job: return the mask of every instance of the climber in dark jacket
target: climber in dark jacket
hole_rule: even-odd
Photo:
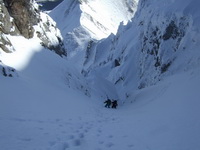
[[[118,105],[117,99],[116,101],[115,99],[112,103],[112,108],[115,108],[115,110]]]
[[[111,104],[112,103],[110,99],[108,99],[103,103],[105,103],[105,107],[110,108]]]

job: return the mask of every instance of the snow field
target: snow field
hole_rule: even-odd
[[[197,51],[193,51],[186,56],[187,53],[183,54],[186,57],[179,57],[172,67],[178,68],[185,63],[185,58],[193,58],[197,61],[191,60],[190,64],[185,68],[178,72],[175,68],[173,73],[165,76],[155,85],[139,90],[132,91],[127,99],[121,103],[117,110],[104,108],[103,102],[106,97],[105,93],[108,92],[111,97],[118,97],[118,92],[113,85],[101,76],[96,76],[102,71],[99,68],[90,78],[88,82],[79,72],[81,66],[82,54],[78,54],[74,60],[67,60],[58,56],[55,53],[41,47],[37,38],[28,40],[18,36],[19,37],[8,37],[17,51],[11,54],[0,53],[0,60],[6,65],[16,69],[18,76],[11,78],[0,75],[0,149],[5,150],[110,150],[199,150],[200,144],[200,130],[199,107],[200,103],[199,98],[200,80],[199,76],[200,72],[198,65],[198,55]],[[77,13],[70,18],[68,26],[62,26],[63,31],[68,32],[76,26],[80,25],[80,20],[72,20],[78,15],[78,19],[80,14],[80,9],[75,5],[74,1],[64,1],[63,4],[71,4],[69,10],[61,9],[66,13],[62,14],[62,18],[74,9]],[[190,47],[196,50],[199,46],[198,41],[198,35],[192,33],[193,40],[196,44]],[[100,61],[107,56],[98,52],[96,59]],[[185,11],[190,11],[196,1],[193,0]],[[103,44],[98,48],[105,50],[110,42]],[[109,68],[105,65],[103,74],[109,74]],[[132,34],[124,35],[125,39],[131,40]],[[79,27],[77,33],[83,36],[83,41],[85,32],[80,33]],[[175,7],[183,1],[169,1],[176,3]],[[130,66],[124,64],[127,72]],[[198,14],[194,23],[198,24]],[[110,77],[119,71],[116,69]],[[98,85],[102,91],[96,90]],[[149,74],[154,72],[150,69]],[[130,23],[128,28],[132,29]],[[121,45],[125,41],[120,41]],[[157,10],[161,10],[158,6]],[[127,56],[131,54],[127,52]],[[128,60],[132,62],[136,60]]]
[[[91,93],[91,98],[87,97],[77,89],[72,86],[72,82],[78,82],[70,80],[71,84],[66,82],[66,73],[69,72],[74,76],[78,76],[75,67],[70,64],[64,59],[58,56],[53,52],[40,48],[36,49],[28,48],[21,53],[19,48],[19,55],[13,55],[13,60],[19,61],[23,61],[22,56],[32,52],[33,54],[29,61],[24,61],[26,67],[22,68],[15,63],[9,62],[9,56],[5,57],[5,55],[3,60],[11,66],[16,68],[18,72],[18,77],[11,78],[0,76],[1,80],[0,89],[1,93],[0,118],[0,144],[3,150],[9,150],[84,150],[147,150],[151,149],[168,150],[187,150],[189,149],[198,150],[200,132],[199,127],[200,123],[198,114],[199,110],[199,99],[200,95],[198,91],[200,83],[199,76],[199,70],[194,70],[169,77],[162,81],[158,84],[145,89],[136,91],[122,104],[116,110],[104,108],[103,103],[104,99]],[[24,47],[19,42],[15,47]],[[83,80],[80,75],[80,81],[83,85]],[[101,85],[103,80],[97,80]],[[29,42],[23,39],[24,43]],[[34,40],[29,41],[34,44]]]

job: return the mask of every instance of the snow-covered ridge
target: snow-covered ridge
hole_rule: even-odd
[[[110,33],[116,34],[118,27],[120,22],[124,22],[125,25],[133,16],[136,10],[137,6],[137,2],[133,1],[119,0],[118,1],[114,0],[105,0],[99,1],[95,0],[97,1],[81,1],[80,10],[81,8],[82,12],[80,20],[81,25],[92,34],[92,37],[99,39],[107,37]]]
[[[112,33],[116,34],[120,22],[124,22],[124,24],[133,17],[137,9],[137,0],[132,1],[128,0],[117,0],[119,1],[111,0],[100,0],[102,1],[94,0],[65,0],[58,6],[53,10],[49,14],[54,20],[57,24],[57,27],[62,31],[62,35],[64,39],[65,43],[64,43],[67,50],[68,56],[69,57],[76,55],[78,51],[80,51],[86,48],[88,43],[92,40],[99,40],[107,37]]]
[[[139,1],[133,0],[135,1],[125,0],[100,0],[102,1],[94,0],[81,0],[77,1],[71,0],[65,0],[65,1],[61,3],[58,7],[53,10],[50,14],[54,19],[57,23],[58,27],[64,32],[63,35],[65,35],[70,31],[70,32],[73,30],[70,30],[78,27],[81,26],[86,30],[88,31],[92,38],[97,39],[101,39],[106,37],[111,33],[116,33],[120,22],[124,22],[126,24],[133,16],[137,8],[137,2]],[[69,26],[70,25],[73,27],[69,28]],[[65,28],[69,29],[65,31]]]
[[[165,2],[163,1],[158,2],[153,0],[149,1],[141,0],[138,6],[138,10],[132,21],[125,26],[122,23],[116,36],[111,35],[110,37],[95,44],[92,44],[91,48],[87,49],[86,58],[82,72],[90,78],[98,74],[99,77],[105,79],[113,85],[114,89],[116,89],[120,100],[127,99],[134,90],[144,88],[156,84],[161,80],[168,76],[189,70],[197,69],[200,64],[200,54],[199,47],[200,39],[199,35],[200,27],[199,29],[200,23],[198,19],[200,16],[200,12],[197,7],[198,0],[187,0],[182,3],[181,0]]]

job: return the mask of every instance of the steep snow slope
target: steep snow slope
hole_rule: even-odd
[[[183,2],[180,0],[174,1],[170,1],[166,4],[165,1],[146,0],[140,1],[139,10],[133,21],[126,26],[121,25],[117,36],[111,35],[108,39],[100,41],[97,45],[93,40],[88,43],[86,51],[77,54],[73,61],[64,59],[54,53],[42,47],[39,39],[35,37],[29,40],[23,38],[19,36],[6,36],[11,42],[15,51],[12,53],[6,53],[0,50],[0,68],[6,67],[7,76],[4,75],[5,72],[0,73],[0,145],[2,150],[68,150],[150,150],[186,150],[190,149],[194,150],[198,150],[200,146],[200,130],[199,109],[200,103],[199,99],[200,95],[199,91],[200,87],[199,51],[199,14],[197,8],[198,1],[192,0]],[[103,108],[103,101],[107,96],[114,98],[119,98],[119,106],[117,110]],[[89,84],[79,72],[85,64],[82,73],[88,79]],[[164,5],[167,5],[171,10],[165,9]],[[161,9],[163,13],[157,14]],[[176,8],[177,12],[171,11]],[[160,6],[156,7],[158,3]]]
[[[88,42],[92,39],[96,39],[98,40],[106,37],[112,33],[116,34],[120,21],[125,23],[132,18],[137,8],[137,0],[132,1],[128,0],[100,0],[102,1],[94,0],[64,0],[60,5],[50,12],[50,15],[57,23],[58,28],[61,30],[65,41],[65,45],[70,56],[72,52],[73,56],[76,51],[81,50],[86,47]]]
[[[124,22],[126,24],[127,21],[131,19],[136,9],[137,4],[135,1],[119,0],[118,1],[114,0],[103,0],[101,1],[82,1],[80,7],[83,13],[81,15],[80,21],[82,26],[92,34],[95,38],[100,39],[106,37],[111,33],[116,34],[118,27],[120,22]]]
[[[199,70],[192,70],[186,73],[177,74],[165,79],[156,85],[140,90],[136,90],[134,94],[130,96],[124,104],[120,104],[117,110],[103,108],[103,99],[89,89],[83,78],[77,71],[74,65],[49,50],[42,48],[37,38],[29,40],[19,37],[9,37],[16,51],[14,53],[8,54],[2,52],[0,57],[4,63],[16,69],[17,75],[13,77],[6,77],[0,74],[0,90],[1,94],[0,99],[0,141],[1,149],[6,150],[42,150],[46,149],[51,150],[144,150],[154,149],[165,150],[178,150],[176,149],[186,150],[190,149],[194,150],[198,150],[200,146],[199,140],[200,140],[199,99],[200,95],[199,90],[200,87]],[[104,85],[104,91],[109,90],[109,85],[103,80],[99,80],[99,84]],[[86,89],[91,95],[90,99],[85,92]]]
[[[76,1],[70,0],[66,0],[50,13],[51,17],[56,21],[59,28],[62,32],[64,36],[69,32],[72,32],[72,29],[82,26],[85,30],[89,32],[90,36],[93,38],[97,39],[101,39],[106,37],[111,33],[116,33],[120,22],[124,22],[125,23],[132,18],[136,10],[137,5],[137,1],[123,0],[117,0],[119,1],[111,0],[104,0],[100,1],[94,0],[82,0]]]
[[[199,17],[200,12],[196,5],[200,2],[197,0],[187,0],[183,2],[181,0],[165,2],[163,1],[158,2],[154,1],[147,1],[141,0],[138,7],[138,10],[132,21],[125,26],[121,25],[116,36],[111,35],[110,37],[97,43],[93,42],[90,47],[86,50],[85,57],[86,58],[83,65],[83,74],[89,78],[93,77],[97,74],[109,82],[113,85],[113,89],[117,89],[119,99],[123,101],[132,94],[135,89],[141,89],[155,84],[168,76],[194,69],[198,69],[200,64],[200,53],[199,49],[200,45],[199,37],[200,25]],[[112,98],[113,96],[112,91],[110,93]]]

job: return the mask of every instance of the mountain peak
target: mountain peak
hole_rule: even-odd
[[[75,28],[81,27],[88,32],[91,37],[98,40],[104,38],[108,37],[111,33],[116,34],[120,22],[124,22],[126,24],[134,15],[137,8],[137,5],[138,1],[136,0],[132,1],[128,0],[103,0],[99,1],[95,0],[81,0],[77,1],[71,0],[64,0],[63,3],[53,10],[50,14],[57,23],[60,30],[64,31],[63,35],[65,36],[67,33],[72,31]],[[68,29],[69,30],[65,30],[67,27]],[[69,29],[73,29],[71,31]],[[62,20],[64,21],[59,21]]]

